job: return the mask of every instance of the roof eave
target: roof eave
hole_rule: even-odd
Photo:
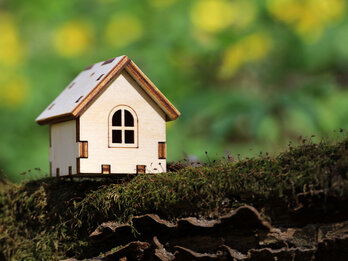
[[[71,114],[72,113],[68,113],[66,114],[60,115],[52,117],[41,119],[35,121],[40,125],[44,125],[56,123],[72,120],[76,119],[77,117]]]

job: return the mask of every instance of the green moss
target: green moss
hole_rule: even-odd
[[[46,260],[72,256],[84,257],[92,247],[88,235],[102,222],[110,220],[127,221],[134,215],[149,213],[156,213],[165,218],[172,218],[190,215],[209,215],[213,213],[222,212],[245,203],[260,206],[270,201],[279,201],[288,206],[294,205],[296,193],[322,189],[346,196],[348,191],[348,139],[336,144],[321,143],[317,144],[307,144],[294,148],[290,147],[288,151],[274,158],[267,156],[239,161],[234,161],[227,158],[208,166],[182,168],[175,172],[152,175],[140,175],[127,182],[118,185],[110,179],[89,180],[45,179],[10,186],[0,195],[0,248],[5,256],[17,260]]]

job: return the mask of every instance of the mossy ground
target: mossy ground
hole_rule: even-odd
[[[17,185],[9,185],[0,195],[0,251],[8,260],[53,260],[69,256],[86,257],[91,246],[88,236],[98,225],[105,221],[116,220],[123,222],[128,220],[134,215],[149,213],[155,213],[165,218],[171,218],[192,215],[212,216],[245,203],[259,207],[275,201],[287,208],[296,204],[296,193],[322,189],[341,197],[348,197],[348,138],[334,144],[323,142],[316,144],[309,143],[293,148],[275,157],[265,156],[237,161],[230,158],[223,158],[218,162],[198,167],[189,166],[170,173],[151,175],[140,175],[128,181],[119,184],[111,179],[71,179],[46,178]]]

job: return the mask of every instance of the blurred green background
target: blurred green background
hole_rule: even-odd
[[[48,128],[38,126],[34,120],[80,71],[90,64],[124,54],[128,55],[176,106],[183,114],[177,121],[168,124],[168,148],[169,160],[179,160],[191,154],[206,161],[205,150],[211,158],[230,152],[235,158],[238,152],[243,156],[256,155],[261,150],[273,153],[283,150],[289,141],[308,135],[327,136],[339,128],[348,128],[348,1],[342,0],[188,0],[80,0],[61,0],[57,1],[35,0],[0,0],[0,168],[13,182],[28,177],[39,177],[48,172]]]

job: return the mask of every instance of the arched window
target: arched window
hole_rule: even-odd
[[[137,117],[134,111],[130,107],[122,105],[123,106],[118,106],[113,109],[110,114],[109,119],[109,147],[137,147],[138,145],[137,136],[138,138],[137,127]]]

